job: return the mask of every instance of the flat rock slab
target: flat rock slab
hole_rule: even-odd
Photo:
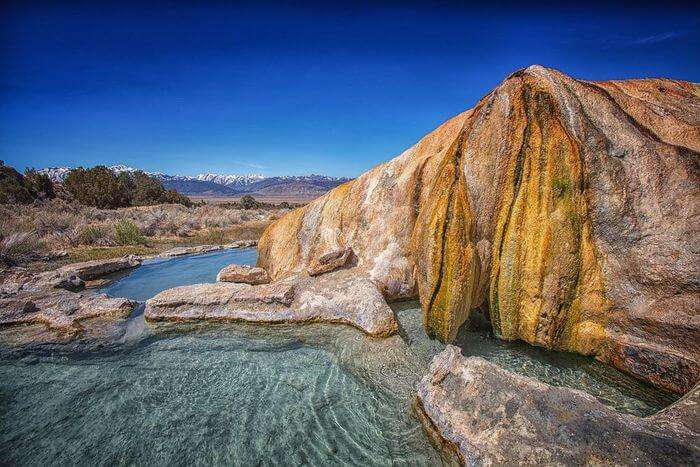
[[[555,387],[505,370],[479,357],[464,358],[457,347],[449,347],[434,358],[429,373],[419,382],[418,401],[431,426],[456,450],[464,463],[471,465],[596,465],[604,464],[623,465],[697,465],[700,455],[697,408],[700,400],[700,386],[696,386],[691,393],[672,406],[650,417],[643,418],[617,413],[586,393],[562,387]]]
[[[183,247],[176,247],[166,251],[158,255],[160,257],[174,257],[187,255],[194,254],[202,254],[214,251],[222,250],[224,246],[218,245],[199,245],[201,246]]]
[[[326,322],[350,324],[373,336],[386,336],[397,332],[397,325],[393,312],[387,304],[376,286],[366,277],[353,275],[350,271],[339,271],[321,278],[297,277],[270,284],[256,285],[220,282],[213,284],[201,284],[174,288],[162,292],[146,302],[145,317],[151,321],[182,321],[200,319],[243,321],[265,323]]]
[[[252,285],[266,284],[270,282],[270,278],[266,270],[262,268],[235,264],[231,264],[222,269],[217,276],[217,282],[225,282],[244,283]]]
[[[105,294],[75,293],[63,290],[56,290],[49,293],[45,292],[37,293],[19,293],[12,296],[0,299],[0,327],[28,324],[43,324],[55,331],[66,333],[78,333],[81,329],[79,322],[86,319],[100,317],[112,317],[116,319],[127,318],[138,304],[136,301],[123,298],[112,298]]]
[[[28,278],[20,285],[17,290],[25,290],[35,292],[45,290],[49,294],[51,289],[64,289],[74,291],[82,290],[85,281],[92,281],[116,272],[134,268],[140,266],[141,262],[140,258],[133,256],[126,257],[92,261],[70,264],[54,270],[38,274]]]

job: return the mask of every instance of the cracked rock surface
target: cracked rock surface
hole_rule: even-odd
[[[479,357],[464,358],[457,347],[450,346],[434,358],[428,373],[418,385],[418,400],[423,413],[432,426],[459,455],[463,464],[472,465],[696,465],[700,459],[700,424],[698,414],[700,386],[696,386],[688,395],[666,409],[652,416],[643,418],[618,413],[584,392],[562,387],[555,387],[503,369]]]

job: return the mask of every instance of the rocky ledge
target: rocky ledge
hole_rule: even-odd
[[[668,408],[650,417],[643,418],[617,413],[586,393],[562,387],[554,387],[505,370],[479,357],[464,358],[457,347],[450,346],[434,358],[430,370],[418,385],[418,402],[430,426],[457,452],[463,463],[471,465],[512,464],[541,465],[601,465],[696,465],[700,459],[700,421],[697,410],[700,399],[700,386],[696,386],[688,395]]]
[[[148,321],[224,320],[269,323],[325,322],[349,324],[372,336],[386,336],[396,333],[398,326],[392,311],[375,285],[366,276],[358,276],[351,271],[342,270],[317,277],[297,276],[270,284],[252,285],[240,283],[221,282],[178,287],[164,291],[146,302],[145,316]]]
[[[30,324],[43,324],[53,331],[63,334],[78,335],[82,329],[80,322],[88,318],[105,317],[120,319],[128,317],[138,303],[124,298],[111,298],[105,294],[77,293],[85,287],[85,281],[91,281],[112,273],[140,266],[140,260],[134,256],[114,259],[100,260],[71,264],[55,270],[35,275],[26,275],[20,272],[16,274],[7,274],[0,288],[0,328]]]
[[[266,270],[262,268],[248,266],[246,265],[231,264],[223,268],[217,275],[216,282],[227,282],[244,283],[254,285],[266,284],[270,282],[269,276]]]
[[[112,298],[105,294],[75,293],[63,290],[55,290],[49,293],[19,293],[9,297],[0,299],[0,327],[27,324],[43,324],[53,331],[69,334],[78,334],[82,329],[79,321],[91,318],[104,317],[123,319],[129,316],[138,303],[124,298]]]
[[[176,247],[159,254],[156,256],[165,258],[182,256],[187,255],[203,254],[224,249],[247,248],[257,246],[257,241],[253,240],[240,240],[224,245],[203,245],[183,247]]]

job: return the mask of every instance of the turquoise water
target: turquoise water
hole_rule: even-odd
[[[294,326],[262,326],[238,324],[145,325],[141,309],[123,323],[103,325],[109,331],[86,334],[82,340],[72,344],[48,343],[27,348],[3,348],[0,362],[0,464],[33,465],[97,464],[180,465],[192,464],[281,465],[440,465],[442,458],[429,442],[412,407],[416,383],[424,375],[431,358],[445,347],[428,339],[422,329],[421,313],[414,301],[394,306],[401,327],[400,334],[387,339],[374,339],[349,326],[314,324]],[[507,368],[551,383],[583,389],[624,413],[650,414],[670,401],[665,396],[601,364],[579,356],[547,352],[521,344],[500,342],[492,337],[486,324],[477,320],[472,327],[463,327],[457,341],[466,355],[479,355]],[[199,260],[206,257],[223,260],[219,253],[143,265],[156,267],[150,272],[136,270],[109,287],[143,297],[143,277],[149,277],[150,293],[158,288],[158,270],[167,270],[168,281],[197,273],[194,269],[217,269]]]
[[[238,264],[255,265],[257,258],[257,251],[254,247],[243,249],[228,249],[200,255],[185,256],[166,259],[147,260],[139,267],[131,271],[126,276],[99,290],[115,297],[124,297],[144,301],[163,290],[178,286],[199,283],[215,282],[217,273],[224,267],[233,263]]]

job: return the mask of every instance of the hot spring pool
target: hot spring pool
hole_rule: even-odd
[[[433,465],[442,463],[439,453],[431,445],[412,406],[415,386],[433,357],[444,346],[425,337],[418,303],[404,302],[394,307],[401,325],[400,334],[387,339],[372,339],[350,326],[315,324],[291,326],[268,326],[237,324],[196,324],[151,327],[144,322],[141,309],[107,337],[85,339],[74,345],[51,345],[3,349],[0,364],[0,464],[42,465],[147,464],[297,464]],[[573,355],[548,352],[522,344],[502,342],[492,337],[486,325],[477,323],[470,329],[463,327],[457,341],[466,355],[480,355],[512,370],[552,383],[582,389],[621,411],[641,415],[649,414],[672,401],[665,395],[590,359]],[[235,261],[250,264],[255,261],[255,250],[235,250],[148,263],[106,287],[108,293],[143,299],[171,286],[213,279],[221,266]]]

